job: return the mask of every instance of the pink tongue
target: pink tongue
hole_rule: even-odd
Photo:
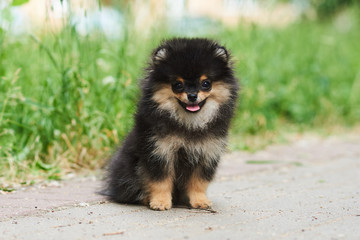
[[[194,112],[200,110],[200,109],[199,105],[187,105],[186,108],[188,111]]]

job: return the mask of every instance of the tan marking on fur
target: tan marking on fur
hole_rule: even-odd
[[[160,85],[157,91],[156,90],[152,98],[154,101],[161,105],[168,104],[166,103],[174,97],[174,94],[172,90],[170,85],[166,84],[161,84],[163,85]]]
[[[175,94],[176,95],[176,99],[177,98],[181,101],[187,103],[188,101],[187,96],[188,95],[184,92]]]
[[[200,178],[198,172],[196,171],[195,170],[191,177],[189,183],[188,182],[187,193],[189,198],[190,206],[194,208],[207,209],[211,207],[211,203],[208,199],[206,195],[206,191],[208,187],[209,183],[209,182],[204,180]]]
[[[207,79],[207,76],[205,75],[201,75],[200,80],[201,83],[202,81]]]
[[[199,163],[204,164],[211,167],[216,164],[219,158],[224,151],[227,143],[227,138],[207,137],[197,141],[190,140],[178,135],[168,135],[168,136],[160,138],[156,136],[153,139],[155,146],[153,153],[154,155],[158,155],[163,157],[167,161],[163,164],[167,164],[169,168],[169,171],[172,171],[174,167],[174,162],[176,159],[176,154],[180,148],[184,148],[187,154],[191,155],[195,162],[195,163]]]
[[[231,91],[230,93],[231,86],[230,85],[223,82],[215,82],[212,84],[212,88],[210,97],[216,101],[220,104],[226,103],[229,99],[231,95]]]
[[[150,182],[148,183],[149,199],[149,205],[151,209],[161,211],[170,209],[172,205],[172,194],[173,182],[172,177],[169,177],[161,181],[156,181]]]
[[[204,100],[209,97],[210,93],[211,94],[210,90],[209,92],[202,91],[199,91],[198,96],[198,101],[200,102]]]
[[[154,94],[152,99],[159,104],[159,110],[168,112],[172,118],[176,120],[179,124],[183,125],[189,129],[202,129],[206,128],[207,124],[213,120],[217,116],[220,105],[226,103],[229,99],[231,95],[230,91],[231,85],[221,82],[214,82],[211,91],[207,92],[199,92],[198,96],[198,100],[201,101],[207,99],[207,101],[200,111],[199,113],[190,113],[184,110],[182,106],[177,102],[177,98],[178,99],[184,102],[188,102],[186,93],[176,94],[173,92],[170,84],[162,84]]]

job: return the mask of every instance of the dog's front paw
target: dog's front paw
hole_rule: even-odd
[[[152,200],[151,200],[149,205],[151,209],[159,211],[169,210],[172,206],[172,204],[171,199],[154,199]]]
[[[190,204],[192,208],[203,209],[210,209],[212,205],[212,203],[205,197],[207,196],[201,196],[203,197],[198,198],[200,197],[194,199],[190,199]]]

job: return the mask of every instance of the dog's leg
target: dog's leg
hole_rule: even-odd
[[[207,199],[206,192],[207,188],[209,184],[209,181],[205,180],[199,176],[198,171],[194,171],[189,181],[187,188],[187,194],[189,198],[190,205],[194,208],[207,209],[211,207],[211,202]]]
[[[173,181],[171,177],[168,177],[164,179],[159,181],[152,181],[148,184],[149,200],[149,205],[151,209],[161,211],[170,209],[172,205],[172,197]]]

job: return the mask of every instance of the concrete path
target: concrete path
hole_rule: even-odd
[[[163,212],[153,211],[144,206],[122,205],[110,203],[94,193],[101,184],[98,180],[89,178],[53,183],[46,187],[40,186],[33,187],[13,193],[0,195],[0,239],[124,239],[360,239],[360,136],[322,140],[312,139],[301,140],[287,146],[273,146],[253,154],[239,152],[226,155],[219,170],[217,180],[209,187],[208,196],[213,202],[213,211],[209,211],[181,208],[176,208]]]

